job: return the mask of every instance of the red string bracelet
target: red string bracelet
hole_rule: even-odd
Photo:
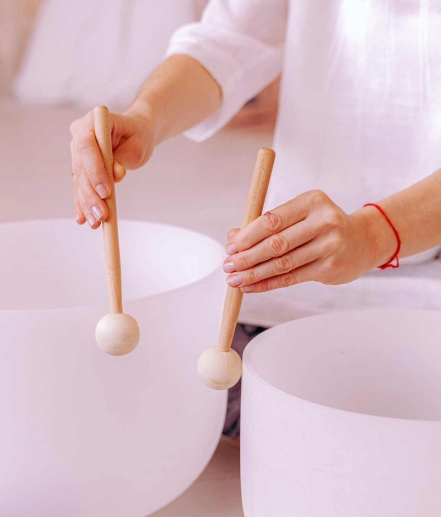
[[[399,253],[401,249],[401,239],[399,234],[395,227],[385,212],[381,207],[376,204],[372,203],[364,204],[364,207],[371,206],[375,207],[384,217],[390,226],[394,233],[397,240],[397,248],[394,254],[389,261],[385,264],[377,267],[383,270],[389,268],[397,268],[400,266],[399,261]]]

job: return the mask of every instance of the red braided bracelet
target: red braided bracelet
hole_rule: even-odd
[[[397,268],[400,266],[399,261],[399,253],[401,249],[401,241],[400,236],[398,232],[393,224],[385,212],[381,207],[376,204],[370,203],[364,205],[364,207],[371,206],[375,207],[384,217],[390,226],[394,233],[397,240],[397,248],[394,254],[389,261],[385,264],[377,267],[383,270],[389,268]]]

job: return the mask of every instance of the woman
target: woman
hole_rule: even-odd
[[[441,171],[428,175],[441,165],[441,5],[429,6],[428,0],[398,0],[394,2],[354,0],[272,0],[211,0],[201,22],[181,28],[172,38],[167,59],[145,82],[132,106],[122,115],[112,115],[115,176],[120,181],[127,170],[144,165],[159,142],[184,131],[195,140],[204,140],[229,121],[242,105],[282,72],[281,99],[274,146],[278,155],[267,202],[271,210],[243,230],[234,229],[229,232],[225,268],[228,283],[246,293],[259,293],[310,281],[336,285],[350,282],[377,267],[397,267],[401,258],[427,250],[435,257],[441,243]],[[91,113],[71,124],[75,211],[78,224],[88,223],[95,230],[107,217],[106,199],[110,187],[94,137],[92,117]]]

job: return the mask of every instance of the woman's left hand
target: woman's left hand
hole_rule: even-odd
[[[342,284],[354,280],[375,267],[386,262],[394,253],[396,246],[395,236],[390,228],[375,208],[367,207],[349,215],[340,208],[323,192],[315,190],[304,193],[279,207],[264,214],[242,230],[237,229],[229,230],[227,252],[229,256],[224,263],[224,271],[230,274],[226,280],[230,286],[239,288],[245,293],[258,293],[289,286],[308,281],[316,281],[330,285]]]

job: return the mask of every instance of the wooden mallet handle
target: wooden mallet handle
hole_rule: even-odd
[[[96,139],[103,159],[105,168],[109,178],[111,187],[111,194],[106,200],[108,207],[109,214],[107,220],[102,223],[103,228],[104,248],[107,281],[110,303],[111,313],[120,315],[123,311],[122,302],[122,290],[121,273],[120,254],[118,233],[117,210],[116,198],[114,184],[113,159],[110,118],[108,108],[104,106],[96,106],[93,111],[94,127]]]
[[[275,159],[275,153],[272,149],[262,148],[259,151],[255,167],[246,207],[242,223],[242,229],[261,215],[265,200],[270,180]],[[242,291],[238,288],[228,287],[224,307],[219,339],[217,347],[220,351],[227,352],[230,350],[241,307],[243,296]]]

